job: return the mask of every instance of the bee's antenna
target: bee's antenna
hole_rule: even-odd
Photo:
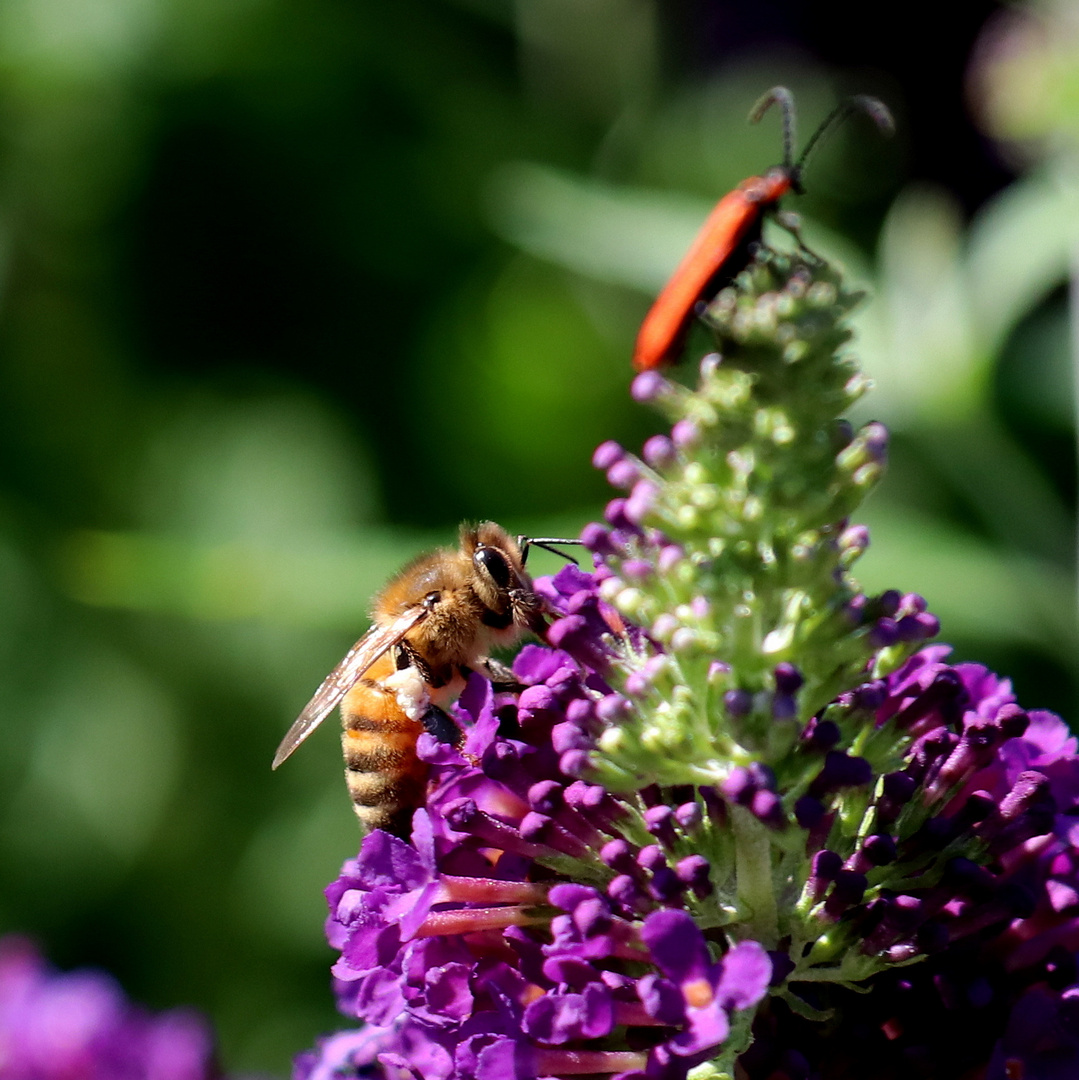
[[[577,565],[577,560],[564,552],[558,550],[555,545],[584,545],[580,539],[551,538],[552,537],[534,538],[523,535],[518,535],[517,540],[521,553],[522,564],[526,561],[529,548],[534,547],[539,547],[565,559]]]

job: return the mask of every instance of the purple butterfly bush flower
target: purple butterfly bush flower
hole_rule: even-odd
[[[581,537],[595,558],[590,572],[571,566],[536,584],[552,615],[544,645],[525,645],[512,665],[519,688],[505,693],[475,674],[452,712],[464,735],[458,748],[421,735],[418,751],[431,773],[408,840],[373,831],[327,890],[335,991],[341,1012],[364,1025],[330,1037],[296,1061],[297,1080],[537,1080],[547,1078],[808,1080],[828,1077],[1047,1080],[1079,1074],[1079,755],[1059,717],[1019,706],[1008,682],[975,663],[951,664],[934,618],[916,593],[864,594],[849,573],[869,539],[847,516],[882,476],[888,433],[877,423],[856,432],[836,415],[867,388],[843,347],[842,317],[857,299],[824,264],[764,252],[707,312],[724,352],[704,358],[696,390],[649,371],[633,382],[633,396],[664,411],[672,430],[649,440],[638,457],[605,442],[593,460],[621,492]]]
[[[341,952],[333,971],[341,1009],[368,1022],[362,1040],[340,1036],[300,1064],[301,1075],[322,1075],[331,1059],[342,1076],[375,1058],[389,1075],[427,1078],[572,1075],[583,1072],[623,1076],[682,1076],[726,1038],[731,1013],[755,1006],[767,990],[772,964],[760,945],[745,941],[723,959],[713,960],[701,931],[681,906],[688,887],[656,845],[630,845],[622,836],[630,811],[622,800],[566,771],[591,742],[598,705],[614,697],[602,677],[565,651],[529,646],[518,657],[513,671],[525,688],[516,695],[495,694],[487,680],[474,675],[456,710],[466,735],[460,750],[421,736],[420,753],[431,764],[430,797],[415,817],[410,844],[381,831],[372,832],[329,890],[328,938]],[[569,568],[544,586],[568,613],[564,636],[599,650],[610,633],[591,576]],[[632,1047],[611,1048],[612,1036],[630,1030],[641,1033]],[[577,619],[601,621],[585,644]]]
[[[221,1075],[214,1063],[212,1038],[207,1024],[194,1012],[179,1010],[154,1015],[128,1002],[114,980],[103,972],[85,969],[62,973],[51,969],[27,940],[15,937],[0,938],[0,1080],[211,1080]]]

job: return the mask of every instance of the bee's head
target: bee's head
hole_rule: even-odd
[[[581,540],[545,537],[539,538],[524,536],[512,537],[501,527],[491,522],[486,522],[474,529],[463,527],[461,535],[462,551],[469,553],[473,563],[474,575],[473,586],[478,597],[490,611],[511,620],[513,625],[530,630],[542,637],[547,627],[546,614],[552,614],[541,596],[535,590],[525,564],[530,547],[541,547],[572,562],[577,561],[558,549],[563,545],[581,545]]]
[[[461,550],[471,559],[473,571],[473,587],[483,603],[494,611],[504,610],[508,606],[510,595],[519,590],[531,591],[532,582],[524,567],[524,561],[519,545],[504,529],[492,522],[484,522],[476,527],[461,527]]]

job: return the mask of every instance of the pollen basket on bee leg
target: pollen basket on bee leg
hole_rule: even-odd
[[[381,680],[382,686],[393,693],[400,709],[413,721],[421,721],[431,703],[428,685],[415,667],[408,666]]]

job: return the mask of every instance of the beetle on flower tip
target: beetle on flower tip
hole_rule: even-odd
[[[748,117],[755,124],[774,103],[782,109],[784,122],[784,162],[763,174],[747,178],[717,203],[690,248],[643,321],[636,342],[632,363],[638,371],[651,370],[676,361],[699,305],[709,299],[749,261],[752,245],[760,241],[764,215],[776,212],[780,199],[790,192],[802,195],[801,175],[808,155],[826,131],[855,111],[867,114],[882,132],[890,135],[895,126],[888,108],[876,98],[862,95],[846,98],[819,125],[797,160],[793,162],[794,114],[793,95],[784,87],[776,86],[760,98]]]

